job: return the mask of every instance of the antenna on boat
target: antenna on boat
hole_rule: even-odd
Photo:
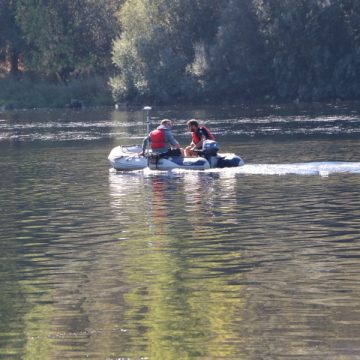
[[[149,114],[151,109],[153,109],[149,106],[146,106],[142,109],[145,111],[146,111],[146,122],[147,130],[146,135],[149,134],[150,130],[150,114]]]

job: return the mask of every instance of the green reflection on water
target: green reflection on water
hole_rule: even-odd
[[[103,221],[93,203],[79,209],[77,213],[70,201],[72,194],[63,195],[64,208],[59,208],[59,204],[47,190],[38,193],[33,212],[27,212],[19,217],[20,229],[13,234],[14,244],[3,243],[7,250],[5,267],[12,278],[2,286],[2,309],[9,313],[8,322],[2,322],[2,332],[10,338],[0,353],[30,359],[83,358],[110,358],[191,359],[199,357],[229,357],[235,352],[240,340],[235,326],[231,326],[233,319],[240,320],[243,303],[240,286],[231,284],[237,276],[223,271],[224,267],[240,260],[241,253],[225,251],[219,248],[219,240],[224,236],[211,225],[217,215],[217,193],[209,193],[205,201],[201,196],[190,196],[186,191],[187,181],[138,177],[141,186],[134,186],[132,192],[123,188],[128,179],[113,190],[110,199],[115,229],[103,228]],[[54,200],[52,217],[46,217],[43,212],[43,203]],[[200,177],[190,180],[195,188],[205,186]],[[167,194],[174,194],[173,206],[168,206]],[[217,216],[219,223],[229,220],[227,216]],[[224,214],[231,212],[230,204]],[[138,204],[135,208],[129,198]]]
[[[241,287],[228,284],[230,276],[220,275],[218,270],[222,263],[227,261],[226,257],[233,259],[241,255],[228,253],[211,253],[211,249],[217,246],[217,235],[212,227],[202,228],[203,222],[208,214],[201,214],[202,206],[208,206],[209,197],[202,204],[200,199],[191,200],[192,212],[198,212],[197,218],[185,215],[171,218],[171,212],[176,208],[181,210],[177,214],[183,213],[187,207],[186,191],[179,189],[183,184],[174,184],[160,178],[150,180],[152,191],[148,192],[150,211],[144,213],[145,219],[136,223],[147,223],[150,233],[146,235],[142,232],[138,235],[132,234],[132,239],[137,239],[138,245],[134,245],[135,256],[124,258],[128,281],[133,285],[125,297],[127,308],[125,318],[131,338],[131,350],[125,355],[133,357],[147,356],[151,359],[190,359],[210,355],[216,357],[228,356],[236,352],[231,340],[238,339],[238,335],[229,325],[234,317],[239,318],[243,304],[240,293]],[[209,250],[208,256],[196,257],[192,256],[201,239],[207,239]],[[169,188],[176,186],[175,194],[184,194],[172,200],[172,205],[168,206],[167,200],[163,198]],[[193,187],[195,193],[199,190]],[[144,249],[146,242],[149,246]],[[233,281],[235,276],[231,275]]]

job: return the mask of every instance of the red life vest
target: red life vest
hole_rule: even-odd
[[[165,130],[163,129],[157,129],[150,132],[150,143],[151,149],[157,149],[162,148],[166,146],[165,141]]]
[[[201,141],[201,135],[199,138],[199,134],[202,135],[202,129],[205,130],[205,134],[204,134],[207,140],[215,140],[215,138],[211,133],[205,126],[200,126],[196,132],[192,132],[192,139],[194,143],[195,144],[196,144]]]

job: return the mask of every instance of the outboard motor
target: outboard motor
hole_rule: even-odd
[[[217,142],[213,140],[205,140],[203,143],[202,150],[201,150],[204,155],[209,156],[216,156],[219,150],[219,147]]]
[[[209,163],[211,168],[216,167],[217,165],[218,157],[217,159],[217,154],[219,150],[219,147],[217,142],[213,140],[204,140],[202,148],[200,152],[199,150],[200,155],[204,157],[208,160]]]

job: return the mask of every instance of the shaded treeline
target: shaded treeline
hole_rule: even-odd
[[[115,101],[151,101],[157,103],[194,102],[235,102],[254,99],[316,101],[332,99],[357,99],[360,94],[360,2],[356,0],[101,0],[0,0],[0,59],[3,71],[15,75],[24,74],[54,82],[66,84],[75,79],[98,76],[109,81]]]
[[[112,41],[120,32],[120,26],[116,15],[121,5],[121,1],[113,0],[0,0],[0,54],[2,62],[7,64],[9,71],[13,74],[17,74],[20,70],[52,80],[64,82],[76,77],[92,74],[103,74],[110,70],[111,65],[111,53]]]

